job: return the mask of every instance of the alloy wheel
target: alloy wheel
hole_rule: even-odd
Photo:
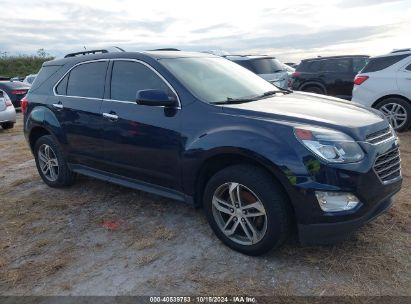
[[[50,146],[46,144],[42,144],[39,149],[38,152],[38,159],[40,168],[43,174],[49,181],[53,182],[57,180],[58,178],[59,170],[59,166],[57,158],[53,150]]]
[[[405,108],[401,105],[397,103],[390,103],[383,105],[380,109],[380,110],[387,118],[394,129],[398,129],[402,127],[407,121],[407,112]]]
[[[267,229],[267,215],[264,206],[255,193],[245,186],[241,184],[233,182],[229,182],[224,184],[217,188],[213,196],[212,203],[212,210],[213,216],[220,230],[231,240],[236,243],[243,245],[252,245],[257,243],[262,240],[266,233]]]

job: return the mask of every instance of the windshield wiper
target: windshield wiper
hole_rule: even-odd
[[[227,97],[227,99],[225,101],[213,102],[213,104],[235,104],[248,102],[258,100],[255,97],[251,98],[235,98]]]

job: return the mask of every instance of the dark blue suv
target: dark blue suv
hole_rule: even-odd
[[[291,232],[296,230],[301,242],[328,243],[345,238],[362,225],[379,215],[390,206],[394,194],[400,190],[402,180],[397,136],[381,113],[337,99],[309,93],[299,93],[279,89],[246,69],[226,59],[206,54],[171,51],[149,51],[82,55],[46,62],[22,103],[25,135],[35,158],[38,171],[45,183],[52,187],[68,186],[74,182],[77,173],[190,203],[204,209],[212,229],[223,242],[232,248],[249,255],[258,255],[280,246]]]

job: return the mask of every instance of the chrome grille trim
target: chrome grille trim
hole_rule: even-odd
[[[366,137],[366,142],[370,143],[371,144],[379,144],[386,141],[390,140],[395,137],[395,136],[391,128],[386,128],[384,129],[368,135]]]
[[[390,150],[380,155],[378,155],[374,163],[373,169],[382,183],[388,183],[396,180],[401,177],[401,160],[399,147]]]

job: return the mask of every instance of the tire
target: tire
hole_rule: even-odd
[[[382,112],[387,118],[394,129],[399,132],[402,132],[410,128],[411,122],[411,107],[410,103],[405,100],[400,98],[392,97],[393,98],[388,98],[378,103],[375,108]]]
[[[39,173],[41,177],[46,184],[51,187],[61,187],[68,186],[73,184],[75,180],[75,174],[68,168],[67,163],[64,158],[58,145],[51,135],[46,135],[39,138],[36,142],[34,148],[34,153],[36,165]],[[47,166],[45,165],[47,160],[48,162]],[[54,171],[54,174],[50,173]]]
[[[10,129],[14,127],[14,123],[12,122],[5,122],[7,123],[2,123],[1,126],[3,129]]]
[[[248,165],[235,165],[224,169],[213,176],[208,182],[205,188],[203,198],[203,203],[206,216],[210,225],[214,232],[221,241],[229,247],[244,254],[254,256],[263,254],[282,245],[288,236],[290,229],[290,205],[282,187],[264,170],[254,166]],[[244,216],[244,210],[232,209],[228,215],[228,208],[223,212],[216,209],[215,205],[218,198],[231,204],[228,193],[230,188],[234,188],[237,182],[240,186],[240,192],[233,191],[233,193],[240,193],[243,209],[245,206],[249,213]],[[250,222],[255,230],[260,230],[259,237],[254,239],[248,237],[243,227],[249,227]],[[235,217],[231,221],[226,231],[231,231],[234,227],[234,232],[231,236],[227,236],[223,231],[223,225],[228,223],[235,214]],[[259,203],[259,209],[248,208],[249,204],[257,200],[261,202],[263,209]],[[260,214],[264,208],[265,215],[253,217],[253,214]],[[250,236],[258,234],[250,234],[251,230],[247,229]],[[226,200],[222,199],[225,194]],[[233,226],[238,222],[236,228]],[[256,195],[256,199],[252,197]],[[233,221],[238,217],[237,221]]]
[[[313,85],[311,85],[306,87],[305,87],[301,90],[303,91],[312,93],[321,94],[325,95],[326,94],[324,90],[321,87]]]

